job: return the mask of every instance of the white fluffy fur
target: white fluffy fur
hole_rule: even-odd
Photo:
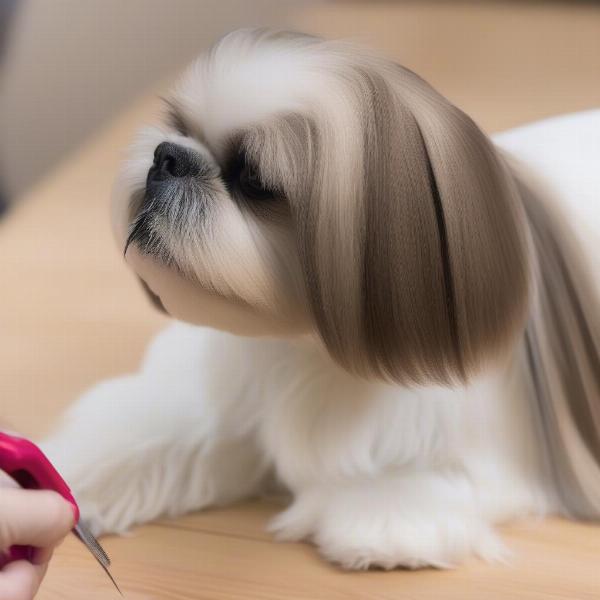
[[[325,557],[348,568],[453,566],[472,553],[491,560],[505,557],[505,550],[491,527],[497,522],[556,509],[552,493],[544,484],[519,356],[465,388],[406,388],[358,380],[339,368],[310,336],[291,339],[245,338],[176,322],[154,340],[138,373],[100,384],[78,401],[57,433],[45,443],[45,449],[71,484],[95,533],[119,532],[162,515],[175,515],[259,494],[276,483],[293,494],[290,506],[276,517],[270,527],[282,540],[311,539]],[[545,171],[555,162],[551,184],[566,197],[579,198],[591,188],[600,189],[600,174],[591,166],[599,162],[600,112],[532,127],[499,138],[513,153]],[[280,85],[264,95],[254,88],[256,76],[241,82],[230,72],[214,83],[213,96],[224,101],[209,108],[210,99],[188,85],[178,96],[192,110],[212,111],[206,135],[218,138],[220,129],[238,126],[234,118],[254,119],[283,107],[292,109],[302,87],[319,85],[307,70],[306,80],[288,79],[290,56],[279,57],[254,55],[255,69],[266,69]],[[129,168],[134,180],[144,177],[152,160],[147,157]],[[551,144],[540,145],[540,132],[557,133]],[[571,174],[585,163],[585,186]],[[597,206],[585,214],[600,223]]]
[[[503,554],[489,524],[547,508],[548,500],[536,477],[536,455],[521,389],[509,373],[500,373],[465,389],[432,388],[409,391],[382,384],[361,383],[336,366],[311,342],[266,341],[240,337],[177,323],[155,338],[140,373],[98,385],[80,400],[56,437],[46,442],[45,448],[71,482],[96,533],[118,531],[165,514],[173,515],[258,494],[270,483],[272,472],[295,495],[292,505],[272,522],[272,529],[283,539],[313,539],[327,557],[347,567],[453,565],[472,552],[491,559]]]

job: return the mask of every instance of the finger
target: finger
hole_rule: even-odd
[[[48,567],[47,563],[40,565],[33,565],[26,561],[20,560],[9,564],[3,568],[0,574],[0,598],[3,600],[32,600],[37,592]]]
[[[47,547],[43,548],[34,548],[33,555],[31,562],[35,565],[41,565],[47,563],[51,560],[53,553],[55,547]]]
[[[0,549],[5,549],[13,545],[29,545],[39,547],[53,547],[74,527],[74,514],[72,506],[58,494],[52,491],[13,489],[5,488],[0,491]]]
[[[0,470],[0,488],[7,487],[18,488],[20,487],[16,481],[6,473],[4,471]]]

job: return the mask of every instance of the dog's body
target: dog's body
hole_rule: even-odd
[[[519,193],[514,223],[528,223],[523,235],[510,231],[510,247],[502,248],[495,277],[514,286],[487,299],[485,289],[469,288],[468,273],[446,288],[446,303],[465,294],[465,306],[474,300],[491,315],[485,336],[472,328],[476,313],[461,323],[461,304],[454,307],[453,343],[445,350],[443,333],[434,348],[419,328],[415,339],[424,346],[398,371],[384,361],[405,351],[373,337],[366,367],[328,319],[326,280],[317,284],[321,304],[308,311],[318,326],[306,327],[294,292],[287,296],[270,285],[268,268],[249,273],[249,287],[235,286],[243,277],[236,271],[221,279],[209,269],[234,260],[227,255],[190,273],[183,264],[196,259],[189,250],[177,252],[156,241],[158,217],[148,226],[147,216],[157,208],[145,200],[134,208],[140,215],[129,230],[116,218],[117,237],[135,247],[130,263],[174,315],[198,323],[204,318],[194,308],[200,297],[216,325],[244,333],[267,333],[266,337],[244,337],[178,322],[156,338],[139,373],[102,384],[82,398],[58,433],[45,446],[74,488],[95,532],[123,531],[135,523],[246,498],[278,487],[293,495],[290,505],[271,525],[282,539],[314,541],[326,557],[348,568],[451,566],[473,553],[493,560],[505,554],[491,525],[527,515],[561,511],[587,518],[599,515],[597,490],[594,435],[580,422],[596,418],[595,400],[596,321],[589,283],[559,232],[560,225],[522,176],[510,168]],[[586,172],[587,180],[545,182],[568,200],[566,211],[577,226],[600,230],[600,207],[588,211],[586,201],[600,190],[600,175]],[[555,153],[540,154],[537,166],[544,172],[554,156],[571,163],[571,175],[581,169],[581,159],[596,143],[588,128],[570,142],[563,136]],[[209,140],[220,123],[214,121],[202,131],[202,147],[170,136],[203,157],[207,147],[218,158],[219,146]],[[459,235],[444,203],[453,192],[437,181],[446,217],[439,239]],[[426,142],[435,177],[441,177],[425,125],[433,118],[425,109],[417,120]],[[484,243],[513,223],[509,201],[506,214],[496,214]],[[311,287],[294,280],[297,257],[288,271],[274,270],[290,290]],[[232,288],[237,299],[222,313],[213,310],[215,292],[230,302]],[[518,156],[519,132],[499,141]],[[557,339],[578,362],[564,368]],[[239,299],[261,311],[258,319],[247,318]],[[580,388],[566,401],[560,393],[567,381]],[[151,270],[162,260],[179,279]],[[527,294],[521,267],[538,282]],[[194,103],[189,87],[179,94],[180,106]],[[272,228],[269,244],[289,250],[288,242],[281,242]],[[188,285],[200,281],[212,296],[201,296]],[[139,161],[136,187],[152,163]],[[477,217],[485,230],[487,215],[500,210],[496,205]],[[409,292],[419,295],[421,266]],[[373,288],[386,276],[379,270],[370,275]],[[392,331],[400,325],[397,314],[384,321]],[[299,259],[306,269],[315,260],[302,251]],[[436,303],[419,297],[426,314]],[[212,56],[233,51],[225,42]],[[272,314],[270,331],[264,331],[265,314]],[[451,251],[445,266],[456,275]],[[476,358],[497,345],[489,360]],[[536,167],[527,150],[521,158]],[[273,68],[280,56],[270,49]],[[296,131],[287,121],[287,138]],[[184,293],[195,302],[179,302]],[[563,287],[573,292],[561,300]],[[518,316],[525,301],[525,321]],[[222,193],[213,182],[211,194]],[[539,275],[560,272],[555,278]],[[282,310],[274,317],[278,300]]]
[[[327,557],[349,567],[408,565],[452,565],[473,551],[493,559],[501,550],[492,535],[489,524],[547,509],[550,498],[543,487],[528,405],[515,372],[500,373],[465,389],[432,388],[413,390],[360,382],[336,366],[313,343],[252,339],[176,323],[156,338],[139,374],[102,384],[80,400],[61,434],[45,447],[62,468],[68,480],[74,482],[86,516],[98,532],[123,531],[135,523],[246,498],[272,488],[272,474],[294,493],[294,503],[273,522],[274,529],[285,539],[313,538]]]

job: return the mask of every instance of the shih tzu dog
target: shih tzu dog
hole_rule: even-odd
[[[492,526],[517,517],[552,512],[589,520],[600,516],[600,314],[594,285],[568,226],[537,181],[488,139],[470,119],[413,72],[352,44],[279,31],[241,30],[225,37],[187,71],[169,100],[166,122],[141,132],[116,183],[112,213],[115,234],[127,262],[159,306],[179,321],[155,339],[139,372],[96,386],[76,404],[45,448],[72,484],[95,533],[120,532],[137,523],[255,496],[274,486],[291,494],[290,504],[270,525],[281,540],[311,540],[326,558],[349,569],[455,565],[471,554],[498,560],[505,552]]]

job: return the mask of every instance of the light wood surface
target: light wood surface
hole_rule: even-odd
[[[27,196],[0,226],[0,271],[3,283],[0,298],[0,419],[34,438],[43,435],[63,408],[94,381],[135,369],[150,336],[167,322],[153,310],[124,266],[110,236],[107,211],[111,182],[125,146],[137,126],[155,116],[158,104],[151,94],[120,117]],[[600,597],[600,529],[596,526],[553,520],[516,524],[505,528],[505,537],[515,556],[509,565],[488,565],[475,561],[454,571],[343,573],[322,561],[310,545],[274,543],[263,527],[278,508],[266,502],[250,502],[233,508],[215,510],[138,528],[129,537],[105,539],[105,546],[113,558],[115,575],[128,599],[338,599],[347,598],[476,600],[489,599],[590,599]],[[519,19],[498,1],[485,8],[463,4],[455,12],[445,3],[375,3],[336,3],[329,7],[313,7],[298,15],[298,28],[345,36],[361,30],[372,32],[383,47],[429,78],[491,130],[550,114],[600,105],[600,14],[597,7],[551,5],[546,14],[538,3],[515,4]],[[57,552],[39,599],[50,600],[117,598],[109,581],[80,544],[72,536]],[[481,52],[468,47],[476,34],[481,37]]]

